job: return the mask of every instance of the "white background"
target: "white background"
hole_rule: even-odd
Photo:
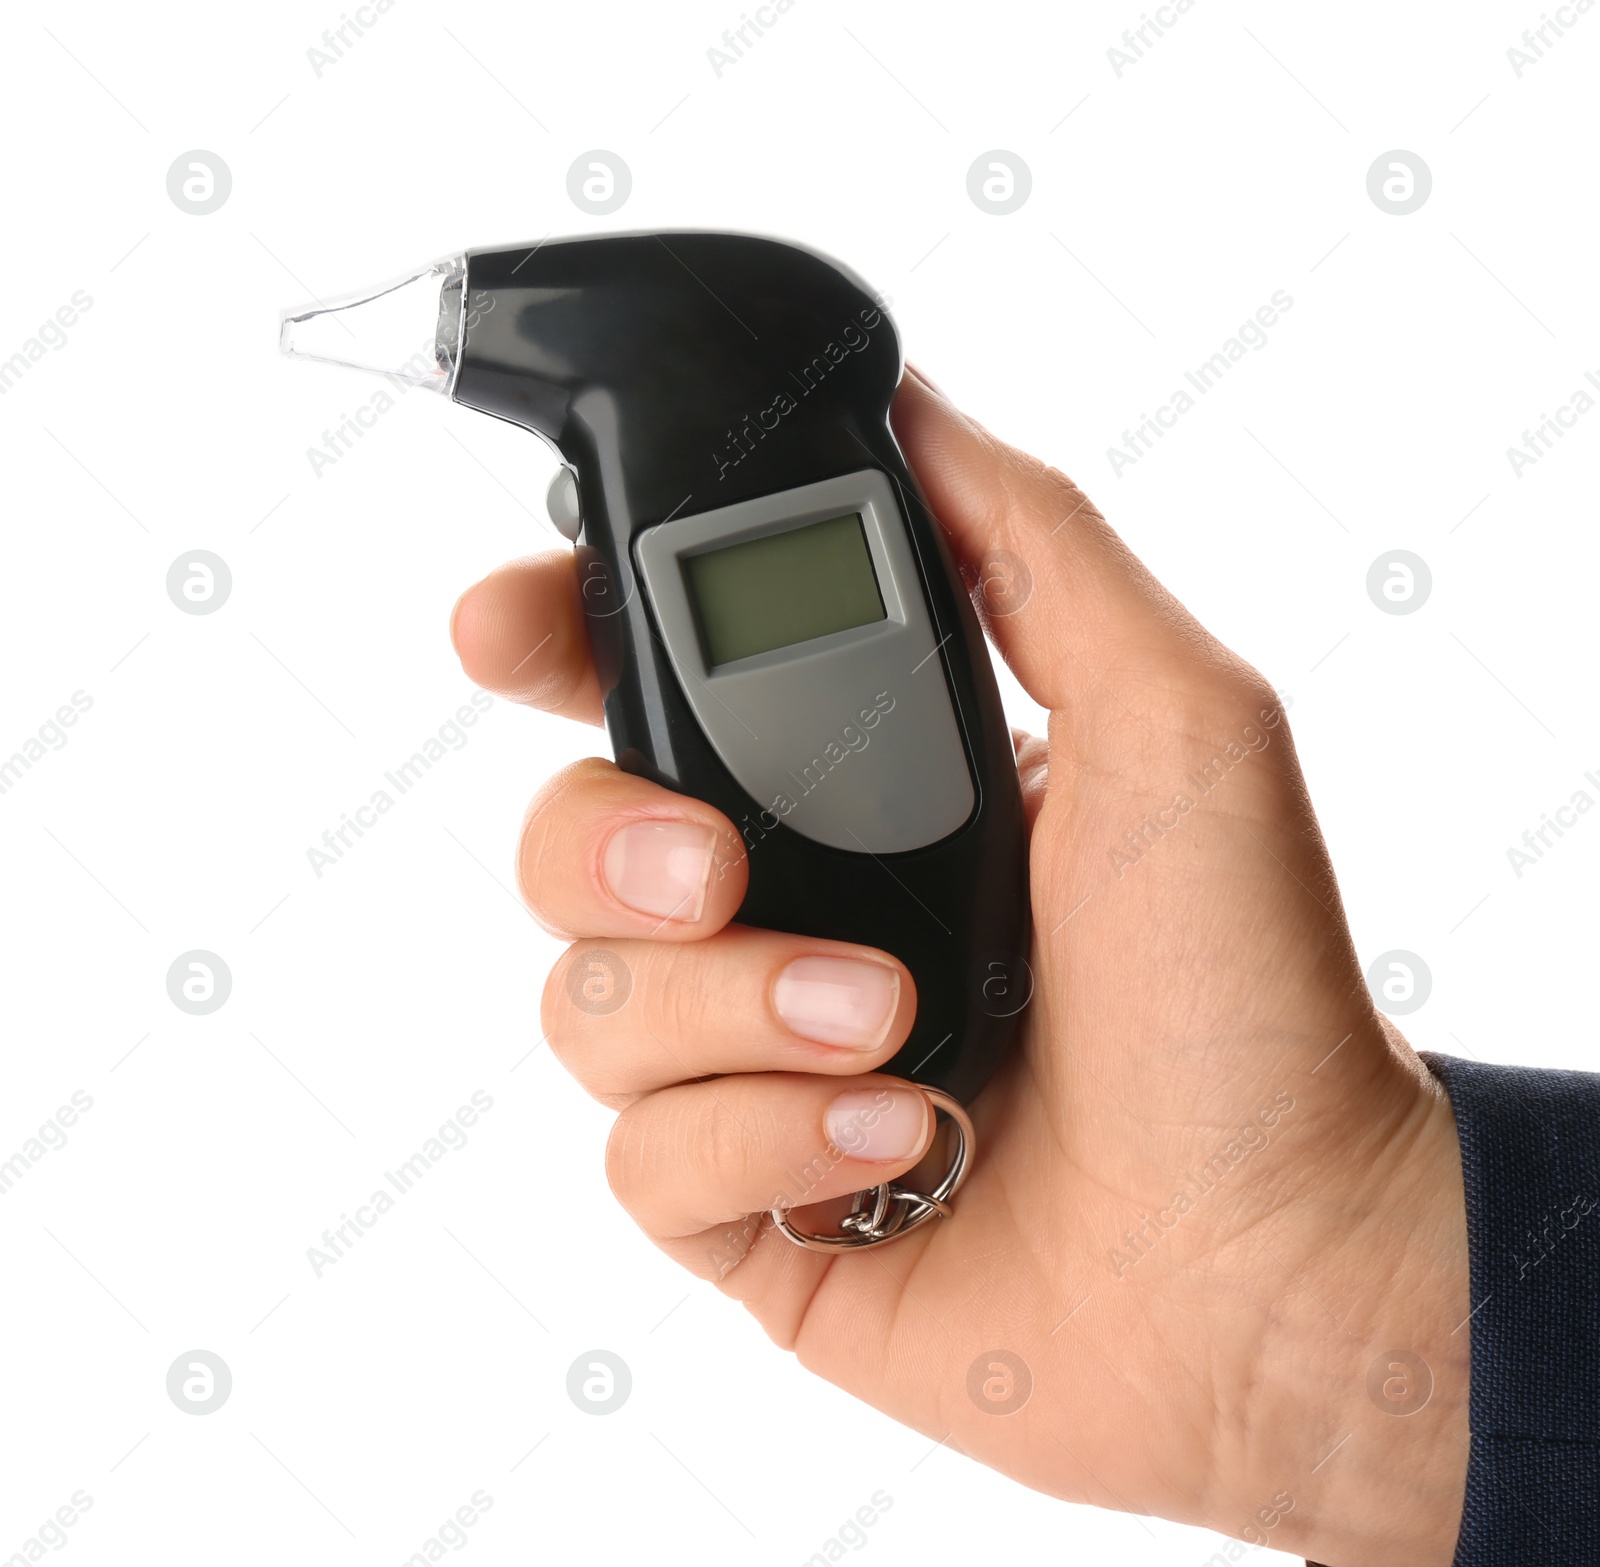
[[[1588,13],[1519,79],[1505,55],[1538,9],[1474,4],[1311,8],[1201,0],[1119,78],[1107,57],[1138,5],[935,7],[800,0],[720,78],[706,56],[740,11],[720,4],[561,7],[400,0],[319,77],[307,57],[340,12],[328,4],[30,7],[8,23],[0,360],[81,289],[94,304],[0,399],[2,758],[81,690],[93,705],[0,799],[5,975],[0,1160],[79,1089],[95,1107],[0,1200],[4,1266],[0,1553],[13,1552],[78,1488],[94,1498],[64,1547],[77,1561],[399,1563],[478,1489],[495,1503],[466,1536],[472,1559],[804,1562],[878,1489],[895,1500],[863,1547],[880,1565],[987,1558],[1201,1564],[1216,1536],[1045,1500],[896,1426],[803,1373],[730,1304],[663,1261],[611,1202],[600,1168],[608,1117],[537,1046],[536,993],[556,949],[512,897],[510,857],[523,803],[542,777],[603,739],[498,701],[454,752],[320,880],[305,854],[469,697],[445,633],[455,595],[501,559],[555,543],[541,504],[554,459],[538,441],[416,390],[319,478],[306,453],[383,383],[277,357],[277,310],[463,247],[598,229],[709,225],[787,234],[839,256],[888,294],[911,357],[994,429],[1073,474],[1178,596],[1283,689],[1365,962],[1393,948],[1423,956],[1434,990],[1403,1025],[1417,1046],[1531,1064],[1593,1066],[1591,889],[1600,821],[1589,816],[1519,878],[1505,852],[1600,769],[1593,691],[1597,409],[1518,478],[1505,451],[1595,372],[1594,82],[1600,15]],[[495,1108],[348,1256],[316,1278],[305,1253],[477,1089]],[[1106,452],[1278,289],[1294,299],[1269,339],[1120,478]],[[193,947],[220,953],[234,976],[227,1005],[195,1018],[168,1001],[167,967]],[[565,193],[572,160],[599,147],[627,161],[633,195],[613,217],[583,214]],[[173,1358],[202,1347],[229,1363],[232,1397],[204,1418],[179,1412],[164,1390]],[[169,564],[196,548],[227,560],[233,593],[214,615],[180,614],[164,589]],[[567,1366],[597,1346],[632,1366],[630,1402],[598,1419],[567,1399]],[[1381,614],[1365,592],[1369,565],[1398,548],[1430,564],[1433,595],[1414,615]],[[966,193],[967,168],[995,148],[1030,166],[1032,197],[1009,217],[981,212]],[[168,166],[192,148],[221,157],[234,188],[212,215],[180,211],[165,190]],[[1378,210],[1366,170],[1392,148],[1430,166],[1432,197],[1408,217]]]

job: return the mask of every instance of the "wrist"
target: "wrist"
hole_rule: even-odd
[[[1323,1245],[1303,1243],[1298,1253],[1269,1240],[1284,1286],[1273,1331],[1262,1347],[1260,1375],[1249,1407],[1245,1458],[1225,1497],[1213,1497],[1214,1528],[1334,1567],[1450,1567],[1459,1529],[1469,1449],[1470,1348],[1468,1254],[1460,1157],[1454,1120],[1447,1097],[1408,1052],[1397,1055],[1388,1111],[1370,1123],[1361,1179],[1353,1186],[1331,1179],[1299,1200],[1328,1204]]]

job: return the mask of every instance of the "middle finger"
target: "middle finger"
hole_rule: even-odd
[[[869,1071],[890,1059],[908,1036],[917,1008],[912,977],[896,959],[875,949],[732,925],[709,940],[685,944],[636,941],[581,942],[554,966],[545,987],[541,1010],[544,1033],[563,1064],[590,1094],[617,1109],[651,1090],[712,1075],[774,1071],[845,1075]]]

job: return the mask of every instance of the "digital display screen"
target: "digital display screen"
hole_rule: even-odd
[[[708,663],[712,667],[887,618],[859,513],[848,514],[683,558],[682,563]]]

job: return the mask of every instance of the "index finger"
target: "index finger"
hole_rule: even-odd
[[[479,686],[498,695],[554,714],[597,725],[603,720],[601,696],[589,648],[576,571],[576,557],[569,551],[557,550],[508,562],[462,593],[451,615],[450,635],[465,672]]]

